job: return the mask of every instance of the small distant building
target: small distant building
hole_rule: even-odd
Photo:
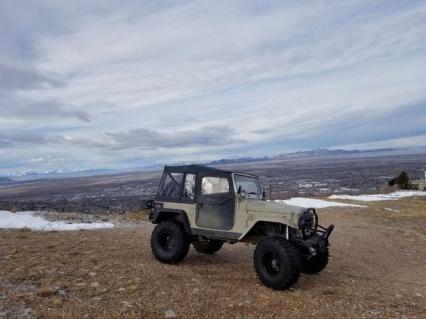
[[[424,191],[426,190],[426,170],[424,170],[425,178],[425,179],[416,180],[412,181],[412,184],[417,186],[418,189]]]

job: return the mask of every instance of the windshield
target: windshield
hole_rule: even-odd
[[[260,185],[258,179],[255,177],[248,176],[244,175],[235,174],[234,177],[235,184],[237,191],[241,186],[241,191],[251,195],[262,195],[262,193]]]

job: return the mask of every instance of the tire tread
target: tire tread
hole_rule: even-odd
[[[320,272],[325,269],[328,264],[329,260],[329,251],[327,247],[325,251],[325,252],[319,255],[312,257],[309,259],[303,258],[302,261],[302,272],[308,274],[316,274]]]
[[[222,248],[224,242],[220,240],[211,240],[207,242],[201,242],[197,240],[195,240],[192,244],[197,251],[201,253],[208,254],[213,254],[218,251]]]
[[[254,256],[254,260],[255,270],[258,277],[265,285],[273,289],[277,290],[281,290],[288,289],[298,281],[302,267],[302,263],[301,256],[297,248],[291,243],[283,238],[279,236],[275,236],[271,237],[267,237],[261,240],[258,244],[255,251]],[[261,267],[258,266],[262,264],[262,261],[257,259],[260,257],[256,252],[257,249],[262,249],[262,247],[267,241],[276,246],[282,253],[287,255],[286,261],[291,264],[286,266],[289,270],[283,281],[279,282],[272,283],[266,282],[263,277]]]
[[[161,262],[171,264],[175,264],[179,262],[184,259],[187,255],[189,251],[190,247],[190,242],[188,236],[185,231],[183,225],[178,222],[174,221],[163,221],[156,226],[152,232],[150,244],[151,244],[151,249],[155,257]],[[172,230],[176,236],[175,240],[176,240],[181,244],[176,254],[167,258],[161,255],[158,251],[158,245],[156,241],[156,236],[163,228],[168,228]]]

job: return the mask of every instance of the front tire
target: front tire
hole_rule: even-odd
[[[219,240],[211,239],[200,240],[198,239],[193,242],[194,249],[195,248],[198,252],[206,254],[213,254],[221,249],[223,245],[223,241]]]
[[[263,239],[258,243],[254,253],[254,264],[257,275],[263,284],[275,290],[284,290],[289,288],[297,282],[301,271],[301,257],[299,252],[295,246],[283,238],[278,236],[268,237]]]
[[[160,262],[171,264],[177,263],[184,259],[188,253],[190,245],[189,239],[182,225],[173,221],[163,221],[154,228],[151,238],[151,248],[154,255]]]
[[[329,259],[329,251],[327,247],[326,250],[322,253],[320,253],[315,256],[310,257],[309,259],[305,257],[302,260],[302,272],[308,274],[316,274],[320,272],[324,269],[325,269],[328,263]]]

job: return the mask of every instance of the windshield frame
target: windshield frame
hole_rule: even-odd
[[[235,176],[238,175],[247,177],[252,178],[256,180],[258,184],[260,192],[260,194],[250,194],[246,193],[246,197],[248,198],[261,199],[263,198],[263,190],[259,179],[258,176],[244,173],[232,173],[232,179],[235,192],[236,195],[238,192],[237,186],[236,183]]]

